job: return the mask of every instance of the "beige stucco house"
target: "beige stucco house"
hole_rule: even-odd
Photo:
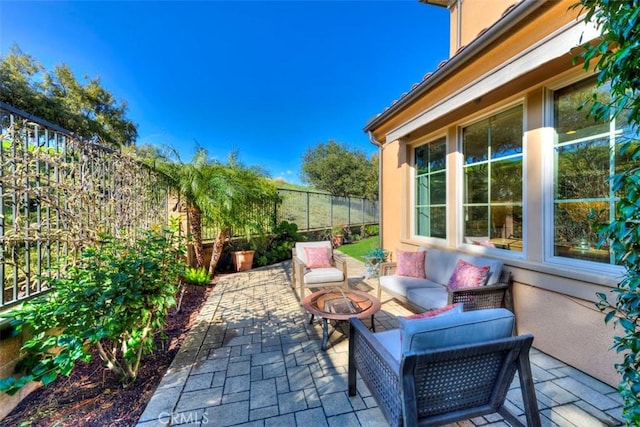
[[[513,293],[519,333],[533,333],[535,347],[613,386],[620,382],[614,367],[619,357],[610,349],[615,332],[595,306],[596,292],[608,293],[624,271],[613,263],[608,248],[597,248],[589,212],[594,208],[604,220],[611,216],[614,197],[606,178],[618,168],[624,167],[625,159],[610,155],[610,148],[629,134],[626,122],[598,123],[576,109],[595,89],[606,95],[608,88],[595,86],[593,77],[574,61],[577,46],[598,36],[597,28],[581,19],[582,11],[570,8],[575,0],[546,1],[480,0],[423,0],[425,7],[447,7],[450,12],[450,57],[373,119],[364,128],[380,152],[381,239],[383,248],[392,251],[427,246],[500,258],[515,277]]]

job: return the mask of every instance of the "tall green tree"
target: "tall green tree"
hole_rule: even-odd
[[[613,291],[615,298],[614,303],[609,302],[605,293],[598,293],[600,311],[606,311],[605,321],[621,327],[622,333],[614,337],[613,347],[622,355],[622,362],[615,366],[621,375],[619,391],[624,401],[623,413],[628,425],[640,426],[640,144],[636,137],[640,128],[640,82],[638,71],[640,67],[640,0],[582,0],[573,7],[586,12],[585,20],[596,24],[601,29],[601,37],[593,42],[588,40],[578,58],[584,60],[584,70],[596,72],[598,85],[610,85],[610,98],[599,98],[596,93],[585,104],[596,120],[609,121],[617,117],[628,124],[628,130],[625,134],[626,139],[620,146],[619,158],[626,158],[629,166],[612,177],[612,186],[617,196],[614,219],[597,227],[601,244],[609,242],[617,263],[625,267],[626,275]]]
[[[85,138],[89,138],[96,142],[116,148],[134,144],[137,137],[137,125],[126,117],[128,108],[125,100],[118,102],[112,93],[104,88],[99,77],[92,78],[84,77],[85,83],[79,82],[66,64],[56,65],[52,71],[48,71],[32,56],[21,52],[18,46],[14,45],[8,53],[0,59],[0,101],[56,124]]]
[[[378,179],[378,163],[376,155],[369,160],[362,150],[350,149],[347,145],[331,140],[326,143],[320,143],[313,147],[309,147],[303,156],[302,171],[302,179],[316,188],[327,191],[333,195],[341,197],[352,196],[365,197],[371,199],[377,199]]]

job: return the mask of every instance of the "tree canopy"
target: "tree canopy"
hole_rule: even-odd
[[[56,124],[82,137],[116,148],[134,144],[138,136],[137,125],[126,117],[128,108],[126,101],[117,101],[112,93],[102,87],[100,77],[89,78],[84,76],[85,83],[79,82],[66,64],[56,65],[53,71],[48,71],[32,56],[22,52],[16,44],[6,55],[0,58],[0,101]]]
[[[363,151],[356,149],[350,149],[347,145],[331,140],[326,143],[320,143],[313,147],[309,147],[303,157],[302,172],[302,180],[319,189],[327,191],[333,195],[341,197],[352,196],[362,197],[374,200],[378,198],[378,158],[376,154],[369,160]]]

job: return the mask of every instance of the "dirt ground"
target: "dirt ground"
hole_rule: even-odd
[[[170,310],[165,328],[166,340],[158,340],[157,350],[143,359],[138,377],[134,383],[125,386],[103,366],[100,358],[95,355],[90,363],[77,365],[70,377],[60,377],[47,387],[42,387],[32,393],[24,400],[6,417],[0,422],[0,426],[127,426],[134,426],[181,345],[192,325],[201,307],[214,286],[215,279],[210,287],[187,285],[183,298],[180,312],[176,313],[175,308]]]

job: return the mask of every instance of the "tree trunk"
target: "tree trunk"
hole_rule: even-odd
[[[187,209],[187,216],[190,229],[196,262],[196,267],[200,268],[204,266],[204,260],[202,238],[202,213],[198,207],[190,204]]]
[[[215,269],[221,256],[227,236],[225,231],[220,231],[216,236],[213,246],[212,250],[212,254],[209,267],[209,274],[213,277]]]

